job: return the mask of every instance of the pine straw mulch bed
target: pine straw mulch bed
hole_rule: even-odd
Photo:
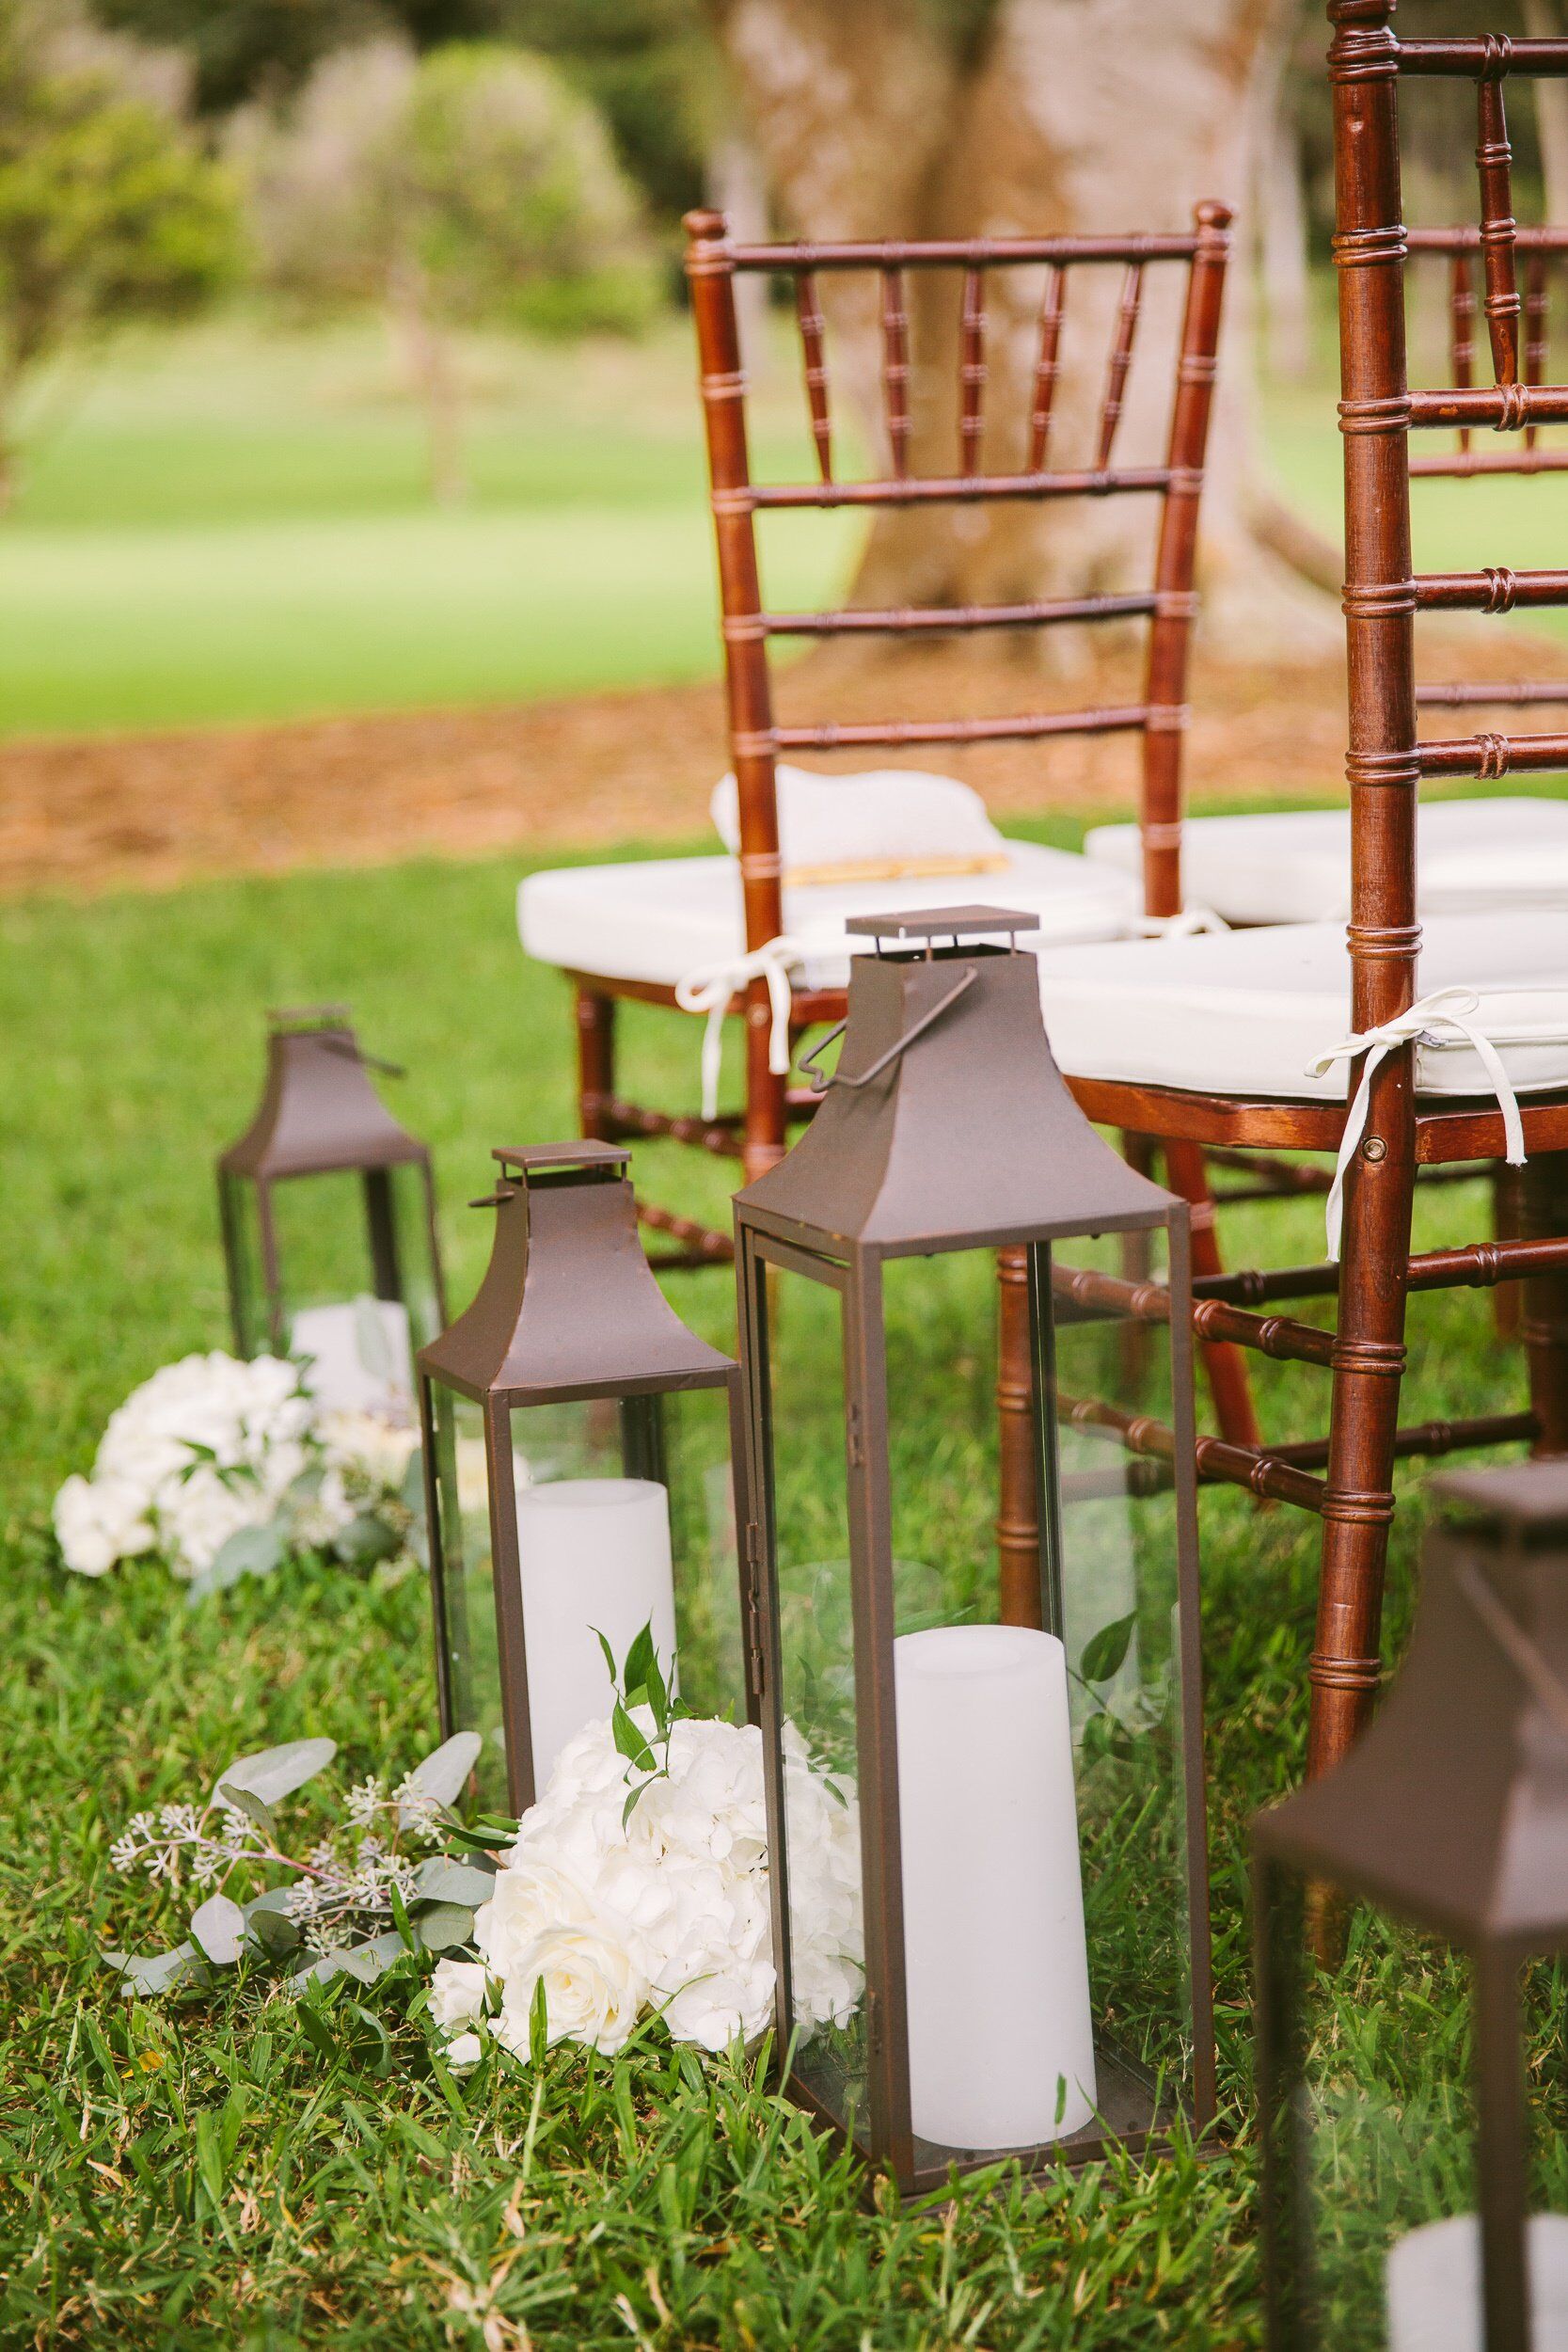
[[[512,708],[328,719],[289,723],[0,744],[0,894],[163,887],[191,877],[391,862],[421,854],[473,856],[512,849],[526,856],[618,842],[703,839],[711,784],[724,766],[721,689],[707,683],[591,694]],[[1193,802],[1320,801],[1338,795],[1343,756],[1344,691],[1338,660],[1251,664],[1201,656],[1195,675],[1188,776]],[[912,718],[1135,701],[1138,683],[1126,648],[1066,677],[1043,679],[1016,657],[966,650],[855,660],[834,675],[818,656],[787,679],[781,715]],[[838,766],[898,760],[961,774],[982,790],[997,817],[1133,811],[1135,741],[1108,736],[904,755],[863,753]],[[1561,665],[1561,647],[1465,644],[1456,671],[1473,676],[1549,675]],[[1430,714],[1426,732],[1468,732],[1483,713]]]

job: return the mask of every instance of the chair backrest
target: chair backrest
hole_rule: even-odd
[[[1480,227],[1467,225],[1408,230],[1407,243],[1412,262],[1447,263],[1445,301],[1450,379],[1455,388],[1469,389],[1475,381],[1476,259],[1482,246]],[[1546,381],[1552,293],[1561,294],[1568,255],[1568,229],[1520,225],[1513,235],[1516,252],[1523,264],[1523,381],[1530,387]],[[1491,449],[1477,446],[1470,425],[1458,425],[1454,448],[1410,456],[1410,478],[1487,479],[1499,475],[1532,475],[1568,470],[1568,446],[1543,444],[1537,423],[1527,422],[1521,434]],[[1568,678],[1543,682],[1417,683],[1417,707],[1515,707],[1543,704],[1568,705]],[[1506,585],[1499,578],[1497,610],[1505,610]]]
[[[1497,612],[1568,604],[1568,570],[1525,571],[1492,564],[1474,572],[1414,575],[1411,548],[1411,434],[1450,428],[1524,435],[1533,426],[1568,421],[1568,388],[1527,379],[1521,368],[1520,234],[1513,218],[1503,84],[1509,74],[1568,74],[1568,40],[1510,40],[1496,35],[1402,40],[1393,30],[1394,0],[1328,0],[1337,196],[1334,253],[1338,278],[1346,536],[1346,614],[1353,855],[1352,905],[1353,1021],[1360,1030],[1392,1018],[1413,1002],[1419,929],[1417,919],[1416,807],[1423,776],[1488,779],[1568,766],[1568,734],[1497,735],[1418,740],[1413,624],[1418,612]],[[1492,382],[1413,389],[1406,367],[1406,277],[1411,240],[1402,221],[1398,125],[1402,85],[1410,77],[1471,80],[1477,88],[1479,219],[1476,234]]]
[[[784,929],[774,763],[781,754],[1136,732],[1142,739],[1141,808],[1147,911],[1155,915],[1180,913],[1182,748],[1198,511],[1231,215],[1221,204],[1197,206],[1191,232],[1166,235],[753,245],[732,241],[720,213],[688,215],[687,267],[696,327],[721,589],[730,739],[738,800],[741,873],[748,947],[760,946]],[[980,605],[786,612],[763,607],[756,544],[756,516],[785,509],[889,508],[1147,495],[1162,501],[1152,580],[1147,590]],[[988,717],[784,725],[776,722],[768,655],[772,639],[879,633],[898,638],[1144,618],[1149,623],[1142,701],[1124,707]],[[792,280],[816,480],[760,485],[752,478],[735,279],[739,271]],[[820,278],[825,272],[867,272],[879,287],[880,379],[888,472],[847,481],[837,471]],[[936,269],[960,273],[956,443],[947,471],[912,472],[907,272]],[[1164,463],[1122,468],[1113,463],[1147,272],[1169,268],[1185,273],[1185,298]],[[1092,446],[1076,466],[1057,460],[1051,442],[1064,315],[1071,277],[1108,266],[1123,273]],[[1028,411],[1017,419],[1015,470],[983,471],[989,279],[997,272],[1044,269]]]

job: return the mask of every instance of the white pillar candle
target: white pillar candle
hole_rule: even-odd
[[[517,1494],[516,1506],[535,1788],[543,1794],[561,1749],[587,1722],[609,1715],[614,1692],[595,1631],[604,1633],[620,1669],[636,1635],[649,1623],[665,1677],[673,1682],[675,1634],[671,1536],[667,1491],[658,1482],[626,1478],[559,1481],[527,1487]]]
[[[291,1353],[305,1360],[304,1386],[329,1411],[382,1413],[406,1404],[412,1393],[412,1360],[407,1310],[401,1301],[363,1297],[304,1309],[292,1319]]]
[[[915,2135],[949,2147],[979,2150],[1041,2145],[1089,2122],[1097,2097],[1065,1653],[1057,1637],[1026,1629],[975,1626],[932,1629],[897,1638],[894,1645],[912,2124]]]
[[[1418,2227],[1398,2240],[1386,2259],[1388,2352],[1483,2352],[1481,2233],[1477,2216],[1465,2214]],[[1568,2352],[1568,2215],[1538,2214],[1528,2219],[1525,2234],[1533,2352]]]

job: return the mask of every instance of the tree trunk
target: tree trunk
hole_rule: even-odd
[[[1278,41],[1301,0],[1000,0],[976,55],[961,56],[911,0],[715,0],[720,27],[784,220],[807,238],[1113,231],[1186,228],[1199,198],[1246,202],[1260,112],[1271,101]],[[939,603],[1091,592],[1148,572],[1148,508],[1141,500],[1005,504],[969,511],[906,509],[878,517],[855,590],[857,601]],[[1244,613],[1250,644],[1330,640],[1338,626],[1261,544],[1250,522],[1252,368],[1245,270],[1233,271],[1206,502],[1206,584],[1223,620]],[[906,289],[911,336],[911,469],[953,470],[957,462],[959,292],[955,274],[912,273]],[[1051,445],[1056,464],[1090,463],[1121,277],[1113,267],[1072,274]],[[1036,339],[1038,273],[992,273],[983,462],[1014,469],[1023,462]],[[1116,455],[1130,464],[1162,455],[1180,296],[1178,272],[1149,271]],[[832,384],[841,405],[847,387],[877,450],[885,450],[875,283],[823,274]]]
[[[708,202],[726,216],[733,234],[748,242],[764,242],[769,234],[767,183],[753,145],[733,127],[727,127],[709,147],[705,177]],[[766,278],[754,273],[736,273],[735,294],[748,376],[754,384],[766,370],[768,357],[768,287]]]
[[[1297,380],[1307,377],[1311,366],[1311,288],[1301,140],[1286,68],[1290,52],[1282,41],[1268,118],[1259,123],[1260,140],[1256,170],[1258,199],[1258,258],[1262,286],[1269,367],[1279,375]]]
[[[1543,169],[1545,219],[1550,225],[1568,228],[1568,84],[1545,75],[1535,82],[1534,92],[1539,143]],[[1524,0],[1525,33],[1531,39],[1561,39],[1563,31],[1562,14],[1556,0]]]
[[[388,313],[411,384],[425,414],[430,492],[438,505],[458,504],[467,496],[467,484],[463,449],[462,396],[452,353],[447,339],[431,311],[427,277],[419,262],[405,260],[394,263],[388,276]]]

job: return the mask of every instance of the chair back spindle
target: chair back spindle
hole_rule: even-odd
[[[1040,316],[1026,470],[1034,474],[1044,471],[1049,440],[1053,405],[1059,372],[1059,354],[1067,279],[1066,268],[1059,262],[1048,263]]]
[[[1161,235],[747,245],[732,239],[720,214],[689,215],[687,261],[696,328],[721,585],[731,749],[736,780],[747,948],[758,948],[784,930],[774,762],[791,753],[955,745],[1120,733],[1141,737],[1146,896],[1151,914],[1179,913],[1181,781],[1198,511],[1231,217],[1221,204],[1201,204],[1189,232]],[[780,612],[764,605],[756,547],[758,516],[784,510],[970,505],[1082,497],[1153,496],[1161,502],[1153,582],[1126,592],[939,606]],[[1142,701],[1081,710],[1031,710],[1009,716],[780,723],[774,712],[768,650],[772,639],[881,633],[897,639],[1096,621],[1148,621]],[[756,483],[751,475],[735,278],[742,270],[792,278],[816,482]],[[829,337],[819,289],[824,272],[870,275],[877,284],[887,471],[849,481],[835,474],[830,421]],[[995,273],[1045,270],[1022,471],[986,470],[989,278]],[[952,473],[915,469],[908,277],[917,271],[958,272],[957,468]],[[1114,463],[1147,274],[1156,268],[1185,273],[1186,294],[1165,448],[1161,462]],[[1122,273],[1102,397],[1080,463],[1050,462],[1069,275],[1110,267]]]

